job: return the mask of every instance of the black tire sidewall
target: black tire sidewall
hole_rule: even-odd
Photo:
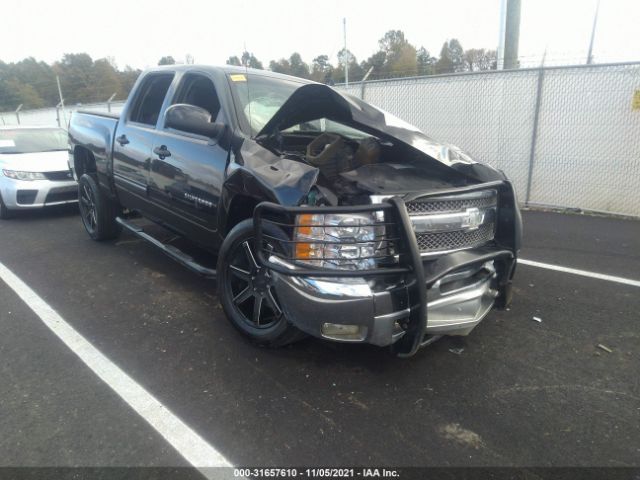
[[[248,240],[253,243],[254,238],[253,219],[247,219],[236,225],[226,237],[220,250],[217,269],[218,275],[217,281],[219,298],[227,318],[232,324],[236,328],[256,343],[268,345],[277,343],[295,327],[289,323],[284,314],[276,324],[267,328],[260,328],[252,327],[237,310],[232,301],[232,294],[230,284],[230,276],[228,266],[231,259],[229,258],[239,245]],[[269,228],[265,226],[264,231],[270,235],[279,238],[287,239],[285,235],[279,228]]]
[[[79,201],[81,201],[82,189],[85,184],[91,191],[95,205],[96,225],[92,232],[88,227],[82,211],[82,205],[80,209],[83,224],[85,229],[92,239],[99,241],[115,238],[118,234],[120,229],[115,219],[116,215],[113,206],[109,203],[110,201],[101,190],[98,184],[94,178],[87,174],[83,174],[78,181],[78,187]]]

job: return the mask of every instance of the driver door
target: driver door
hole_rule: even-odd
[[[163,123],[158,129],[152,148],[149,181],[149,196],[151,201],[166,209],[175,217],[172,222],[178,229],[189,234],[208,246],[216,237],[218,207],[229,152],[216,141],[200,135],[168,128]],[[225,123],[224,117],[215,87],[211,78],[203,73],[188,72],[184,74],[180,80],[171,104],[190,104],[206,109],[211,115],[212,121]]]

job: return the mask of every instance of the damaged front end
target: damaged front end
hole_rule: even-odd
[[[254,212],[256,243],[258,261],[273,273],[276,293],[287,318],[302,331],[326,339],[391,346],[399,356],[411,355],[437,335],[467,335],[493,307],[505,307],[509,302],[517,254],[520,247],[521,221],[513,187],[502,173],[473,160],[455,147],[438,144],[410,125],[358,99],[346,96],[324,85],[310,84],[297,88],[256,134],[254,140],[244,147],[244,166],[262,183],[277,183],[269,200],[258,205]],[[270,238],[268,225],[280,228],[287,240]],[[277,240],[285,248],[269,249],[270,242]]]

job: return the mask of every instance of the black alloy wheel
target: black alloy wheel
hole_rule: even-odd
[[[117,238],[121,231],[121,226],[116,220],[121,210],[118,203],[114,198],[110,198],[100,187],[95,179],[91,175],[85,174],[80,177],[78,184],[78,195],[80,215],[84,226],[91,238],[97,241],[107,240]]]
[[[255,254],[255,238],[252,218],[238,223],[225,238],[219,254],[217,271],[218,275],[217,283],[220,300],[227,318],[233,326],[259,345],[277,347],[292,343],[307,336],[289,321],[276,292],[275,283],[278,277],[267,268],[260,265]],[[279,229],[265,225],[263,230],[269,237],[269,243],[260,247],[268,250],[284,252],[287,236]],[[280,237],[284,242],[277,242]]]
[[[230,282],[233,303],[247,323],[255,328],[270,328],[281,319],[283,314],[275,295],[273,288],[273,279],[268,269],[260,267],[257,262],[252,247],[253,239],[248,239],[237,245],[231,255],[231,260],[229,264]]]
[[[97,223],[97,217],[94,193],[87,183],[84,183],[79,186],[79,207],[83,223],[88,233],[92,236],[95,234]]]

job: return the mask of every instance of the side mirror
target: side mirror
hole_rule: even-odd
[[[205,136],[209,138],[216,139],[225,131],[226,126],[221,123],[211,123],[211,113],[200,107],[188,104],[176,104],[171,106],[166,110],[165,119],[165,126],[170,128],[189,133]]]

